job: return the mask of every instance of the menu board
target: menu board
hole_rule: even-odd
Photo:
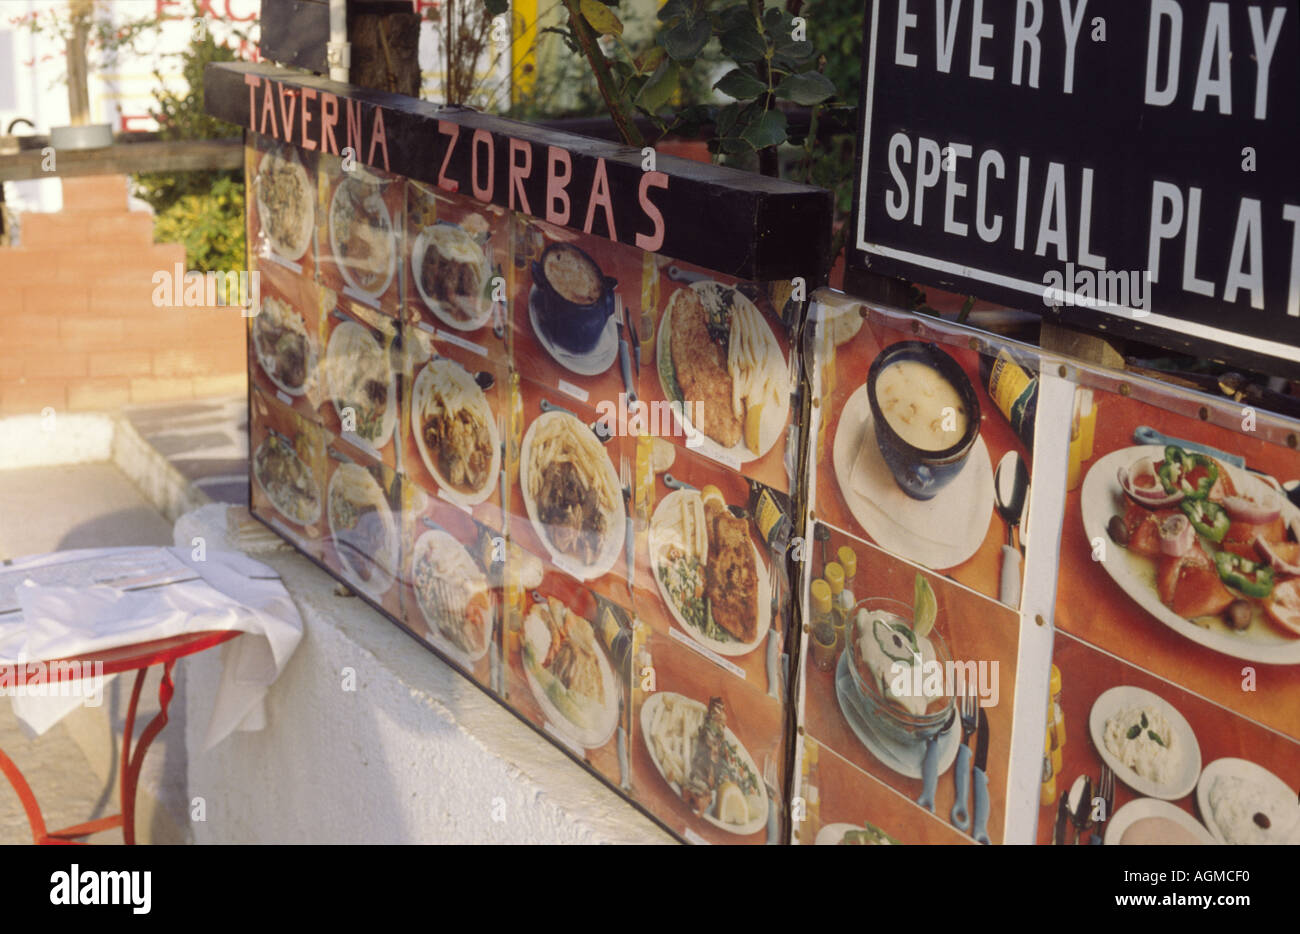
[[[368,602],[685,841],[779,843],[786,839],[793,576],[787,554],[797,496],[800,303],[789,280],[751,281],[502,207],[469,194],[321,154],[310,160],[258,133],[249,133],[247,165],[254,190],[275,192],[247,215],[251,265],[265,275],[258,314],[249,319],[251,432],[255,450],[253,511]]]

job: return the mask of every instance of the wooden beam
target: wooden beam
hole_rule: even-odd
[[[41,149],[27,149],[14,154],[0,156],[0,182],[43,178],[132,173],[224,169],[240,169],[243,165],[243,142],[241,138],[217,140],[189,140],[118,143],[105,148],[92,150],[62,150],[55,153],[55,169],[48,172],[43,166],[45,160]]]

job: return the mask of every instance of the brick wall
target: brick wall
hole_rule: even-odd
[[[0,415],[38,412],[48,406],[58,411],[113,410],[125,405],[245,392],[246,374],[244,319],[233,308],[156,308],[152,302],[154,273],[186,264],[182,245],[153,243],[151,213],[128,211],[126,176],[94,176],[62,179],[64,208],[59,214],[26,214],[21,217],[21,245],[0,248]]]

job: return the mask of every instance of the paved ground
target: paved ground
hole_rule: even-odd
[[[176,468],[215,501],[243,505],[248,504],[247,401],[244,395],[231,397],[143,406],[128,407],[123,413],[144,439],[167,458]]]
[[[0,558],[73,548],[117,545],[172,544],[171,527],[116,467],[108,463],[0,471]],[[67,826],[118,811],[109,783],[99,780],[65,721],[37,739],[26,738],[6,699],[0,699],[0,743],[33,785],[50,827]],[[149,752],[142,783],[175,785],[178,768],[183,790],[183,734],[174,722]],[[30,830],[18,797],[6,781],[0,780],[0,844],[31,842]],[[129,685],[117,678],[106,693],[105,702],[115,722],[120,722]],[[109,761],[96,763],[106,775],[117,769],[116,751],[105,742],[102,749]],[[94,842],[121,842],[119,832],[99,835]],[[156,675],[146,684],[145,697],[156,697]],[[173,712],[185,707],[173,702]]]

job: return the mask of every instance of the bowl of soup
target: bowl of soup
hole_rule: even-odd
[[[980,424],[980,405],[973,383],[956,360],[934,344],[908,340],[888,347],[874,359],[867,376],[867,393],[874,424],[874,440],[900,489],[917,500],[930,500],[960,472],[978,436]],[[864,438],[862,443],[873,443],[871,438]]]
[[[593,259],[579,247],[566,243],[556,243],[548,246],[532,264],[533,280],[536,288],[535,305],[539,325],[547,339],[573,353],[587,353],[595,347],[615,307],[614,292],[617,281],[604,275]]]

